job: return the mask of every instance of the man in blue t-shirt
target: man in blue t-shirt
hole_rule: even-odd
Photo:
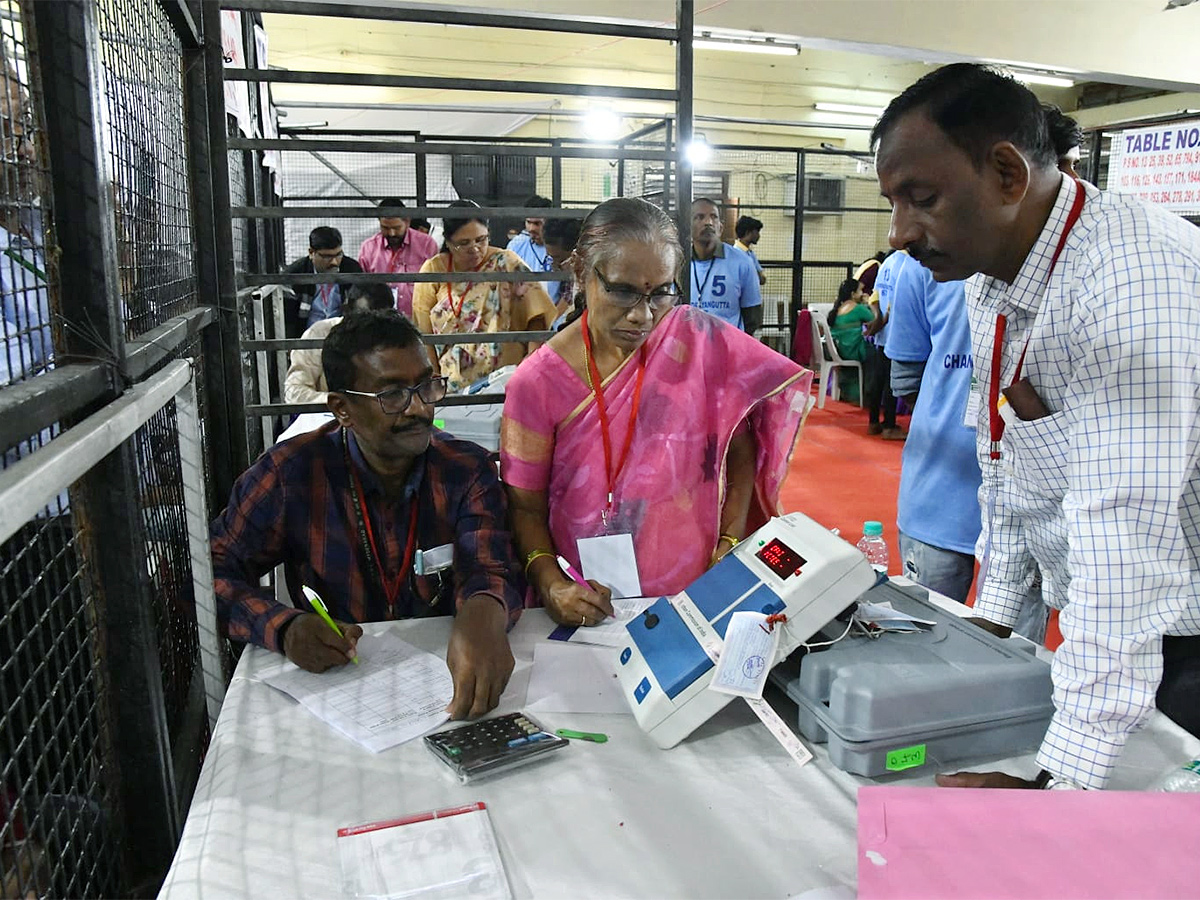
[[[756,266],[748,254],[720,241],[721,223],[719,204],[708,198],[698,198],[692,202],[692,249],[690,299],[693,305],[753,335],[762,325],[762,302]]]
[[[966,600],[974,574],[974,549],[980,530],[979,490],[981,475],[976,456],[974,429],[963,424],[972,378],[971,344],[963,282],[937,283],[925,267],[902,262],[883,269],[878,280],[889,282],[889,322],[886,351],[891,360],[892,392],[915,405],[902,458],[897,522],[904,574],[922,585],[961,602]]]
[[[539,218],[525,218],[525,231],[508,241],[507,248],[517,254],[533,272],[551,271],[554,269],[554,263],[544,243],[543,232],[546,220]],[[549,199],[536,194],[526,200],[525,206],[529,208],[553,208],[553,202]],[[557,302],[562,282],[554,281],[539,282],[549,295],[552,301]]]

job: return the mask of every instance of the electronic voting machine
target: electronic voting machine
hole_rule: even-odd
[[[617,671],[620,684],[638,722],[659,747],[671,748],[735,698],[730,695],[707,690],[715,666],[707,649],[719,648],[732,614],[738,611],[787,614],[775,658],[770,665],[779,663],[875,584],[875,573],[858,549],[799,512],[770,520],[680,594],[660,599],[626,626],[629,642],[619,650]]]

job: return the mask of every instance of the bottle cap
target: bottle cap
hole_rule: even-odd
[[[881,536],[883,532],[883,527],[881,522],[877,521],[865,521],[863,524],[863,532],[864,536]]]

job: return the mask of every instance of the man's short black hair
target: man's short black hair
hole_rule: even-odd
[[[354,390],[357,374],[354,357],[381,348],[399,348],[420,347],[422,343],[421,334],[407,318],[394,309],[357,312],[347,316],[331,330],[324,343],[322,351],[322,366],[329,391]]]
[[[754,217],[742,215],[737,221],[735,227],[735,234],[739,239],[756,230],[761,230],[763,226],[763,222]]]
[[[873,151],[904,115],[922,109],[952,143],[967,153],[977,168],[981,167],[990,148],[1000,141],[1009,141],[1029,157],[1033,164],[1046,168],[1055,167],[1057,160],[1040,102],[1028,88],[1007,74],[987,66],[970,63],[957,63],[942,67],[922,77],[891,102],[870,133]]]
[[[325,251],[335,250],[342,247],[342,237],[338,229],[330,226],[320,226],[310,231],[309,244],[310,250]]]
[[[1060,108],[1052,104],[1043,104],[1049,134],[1058,159],[1063,159],[1072,148],[1081,147],[1084,140],[1084,132],[1076,120],[1062,112]]]
[[[368,309],[375,310],[386,310],[395,308],[395,299],[390,288],[386,284],[378,283],[362,283],[349,286],[345,299],[347,307],[351,308],[363,299],[367,302]]]
[[[431,226],[428,220],[424,218],[412,218],[410,221],[410,227],[418,229],[423,228],[429,230]]]
[[[554,205],[551,199],[535,194],[529,197],[523,205],[527,208],[553,208]]]
[[[715,207],[716,209],[721,210],[722,207],[720,202],[704,195],[693,199],[691,203],[691,208],[693,208],[700,203],[707,203]]]
[[[405,208],[406,204],[401,199],[393,197],[388,197],[381,199],[377,205],[380,208]]]
[[[543,244],[552,244],[567,250],[574,250],[580,233],[581,220],[573,218],[552,218],[547,220],[543,230]]]

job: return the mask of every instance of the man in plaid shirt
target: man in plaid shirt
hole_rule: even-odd
[[[504,492],[486,450],[433,429],[434,404],[445,396],[445,381],[432,371],[418,331],[399,312],[390,310],[355,313],[332,330],[323,349],[323,364],[335,423],[272,447],[237,480],[228,506],[212,525],[211,541],[219,619],[228,637],[282,652],[303,668],[319,672],[353,658],[361,622],[438,615],[456,616],[446,658],[455,686],[449,711],[454,718],[479,716],[496,706],[514,665],[505,631],[519,616],[524,588],[513,553]],[[282,562],[295,608],[280,604],[258,580]],[[310,610],[300,586],[315,589],[345,633],[341,638]],[[418,575],[413,568],[418,549],[432,562]],[[446,568],[429,571],[442,558]]]

